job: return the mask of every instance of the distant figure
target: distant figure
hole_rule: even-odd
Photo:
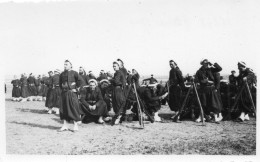
[[[33,74],[31,73],[27,80],[28,84],[29,96],[28,100],[31,101],[35,100],[35,99],[37,95],[37,90],[35,84],[35,78]]]
[[[5,85],[5,94],[7,90],[6,84]]]
[[[25,73],[21,75],[21,80],[20,78],[21,86],[21,97],[22,97],[20,101],[20,102],[24,102],[27,101],[28,95],[29,97],[28,86],[27,77]]]
[[[95,79],[96,81],[96,78],[93,72],[91,71],[89,71],[89,79]]]
[[[21,92],[20,86],[21,84],[19,78],[18,80],[16,75],[14,75],[14,78],[11,82],[12,85],[13,83],[12,96],[12,101],[19,101],[20,100]],[[5,86],[6,88],[6,83]]]
[[[104,79],[108,79],[107,74],[105,74],[104,70],[101,70],[100,73],[99,78],[98,76],[97,81],[99,81],[99,82]]]
[[[158,83],[158,82],[153,76],[153,74],[151,74],[151,77],[143,80],[143,82],[145,82],[149,81],[149,83],[156,83],[154,82]]]
[[[237,86],[237,77],[235,75],[236,72],[233,70],[231,71],[231,75],[229,75],[229,83],[233,85],[233,86]]]
[[[84,86],[88,85],[89,79],[90,81],[89,75],[86,74],[85,69],[81,66],[79,69],[79,75],[82,77],[83,81],[83,86]]]

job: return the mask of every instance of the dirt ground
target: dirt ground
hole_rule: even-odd
[[[190,121],[184,121],[181,123],[174,123],[169,120],[172,113],[167,106],[162,107],[159,115],[165,118],[168,122],[162,123],[153,123],[145,122],[145,129],[139,129],[138,122],[125,122],[120,125],[114,126],[107,124],[100,124],[92,123],[80,125],[80,131],[75,133],[70,131],[62,132],[56,132],[62,125],[58,115],[52,114],[47,114],[44,110],[44,102],[24,102],[26,103],[12,102],[10,99],[11,95],[10,88],[6,95],[5,109],[6,111],[6,150],[7,154],[33,154],[44,155],[48,154],[55,155],[102,155],[149,154],[173,154],[177,155],[181,154],[220,155],[256,155],[256,121],[253,117],[249,122],[239,123],[229,121],[221,122],[220,124],[206,123],[206,126],[201,126],[201,123],[197,123]],[[71,129],[74,127],[70,124]]]

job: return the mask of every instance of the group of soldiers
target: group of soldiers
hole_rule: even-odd
[[[125,121],[140,120],[137,115],[144,114],[142,117],[152,122],[163,122],[164,120],[159,116],[158,112],[162,106],[168,103],[170,110],[175,112],[171,119],[175,122],[180,122],[186,118],[192,119],[196,122],[213,122],[218,123],[222,120],[228,120],[232,119],[242,122],[249,119],[249,113],[255,115],[256,93],[256,77],[253,71],[243,62],[238,62],[239,75],[235,76],[233,71],[229,78],[229,82],[222,79],[220,75],[221,66],[216,63],[213,64],[204,58],[200,63],[201,67],[194,76],[189,76],[183,77],[182,73],[176,62],[172,60],[169,61],[170,68],[169,79],[164,86],[153,77],[143,80],[143,84],[140,84],[140,76],[136,70],[127,71],[122,60],[118,58],[113,64],[114,74],[101,70],[99,77],[96,78],[91,71],[87,74],[84,68],[80,67],[78,72],[72,70],[72,64],[68,59],[64,63],[64,71],[57,70],[48,72],[50,77],[42,76],[35,77],[32,73],[28,78],[24,73],[19,80],[16,76],[12,82],[13,86],[12,94],[13,100],[23,102],[27,100],[31,101],[35,100],[40,101],[44,100],[49,114],[54,113],[59,114],[62,121],[63,119],[63,125],[59,131],[64,131],[69,130],[68,126],[68,122],[72,121],[74,125],[73,131],[78,131],[78,125],[83,122],[94,121],[101,124],[108,121],[112,125],[116,125]],[[108,113],[112,108],[114,112],[113,117]],[[126,111],[131,111],[132,116],[127,114]]]

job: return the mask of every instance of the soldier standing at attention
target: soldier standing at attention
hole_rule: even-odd
[[[62,128],[58,131],[64,131],[68,130],[68,124],[69,120],[74,122],[74,126],[73,131],[78,131],[78,124],[77,122],[81,121],[80,115],[80,111],[79,102],[77,95],[77,92],[82,85],[83,84],[83,80],[82,79],[76,71],[72,70],[72,65],[70,61],[66,60],[64,64],[64,70],[60,75],[59,82],[59,86],[62,90],[61,95],[61,102],[60,115],[60,119],[64,121]]]

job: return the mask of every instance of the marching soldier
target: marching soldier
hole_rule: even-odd
[[[60,115],[60,119],[64,121],[63,125],[59,131],[64,131],[68,130],[68,124],[66,124],[70,121],[74,121],[74,126],[73,131],[78,131],[78,122],[81,121],[80,115],[80,111],[79,102],[77,95],[77,92],[82,85],[83,84],[83,80],[82,79],[76,71],[72,70],[72,65],[70,61],[66,60],[64,64],[64,70],[60,75],[59,81],[59,85],[62,90],[61,95],[61,102]]]
[[[171,110],[171,111],[175,111],[175,114],[179,114],[178,113],[181,107],[182,103],[181,104],[182,98],[182,90],[186,89],[185,88],[184,81],[184,77],[183,79],[182,73],[177,65],[177,63],[172,60],[169,61],[171,69],[169,75],[169,106]],[[179,119],[179,115],[177,119],[175,119],[176,122],[180,122]],[[173,120],[175,116],[173,116],[172,118]]]
[[[221,114],[222,108],[222,103],[216,85],[217,84],[214,74],[219,72],[223,69],[216,63],[213,65],[206,59],[205,59],[201,61],[201,68],[197,71],[196,76],[199,82],[200,86],[200,98],[203,109],[206,115],[210,115],[210,113],[214,113],[214,118],[215,122],[218,122],[222,120],[223,118]],[[200,116],[196,121],[196,122],[200,122],[201,120]]]

